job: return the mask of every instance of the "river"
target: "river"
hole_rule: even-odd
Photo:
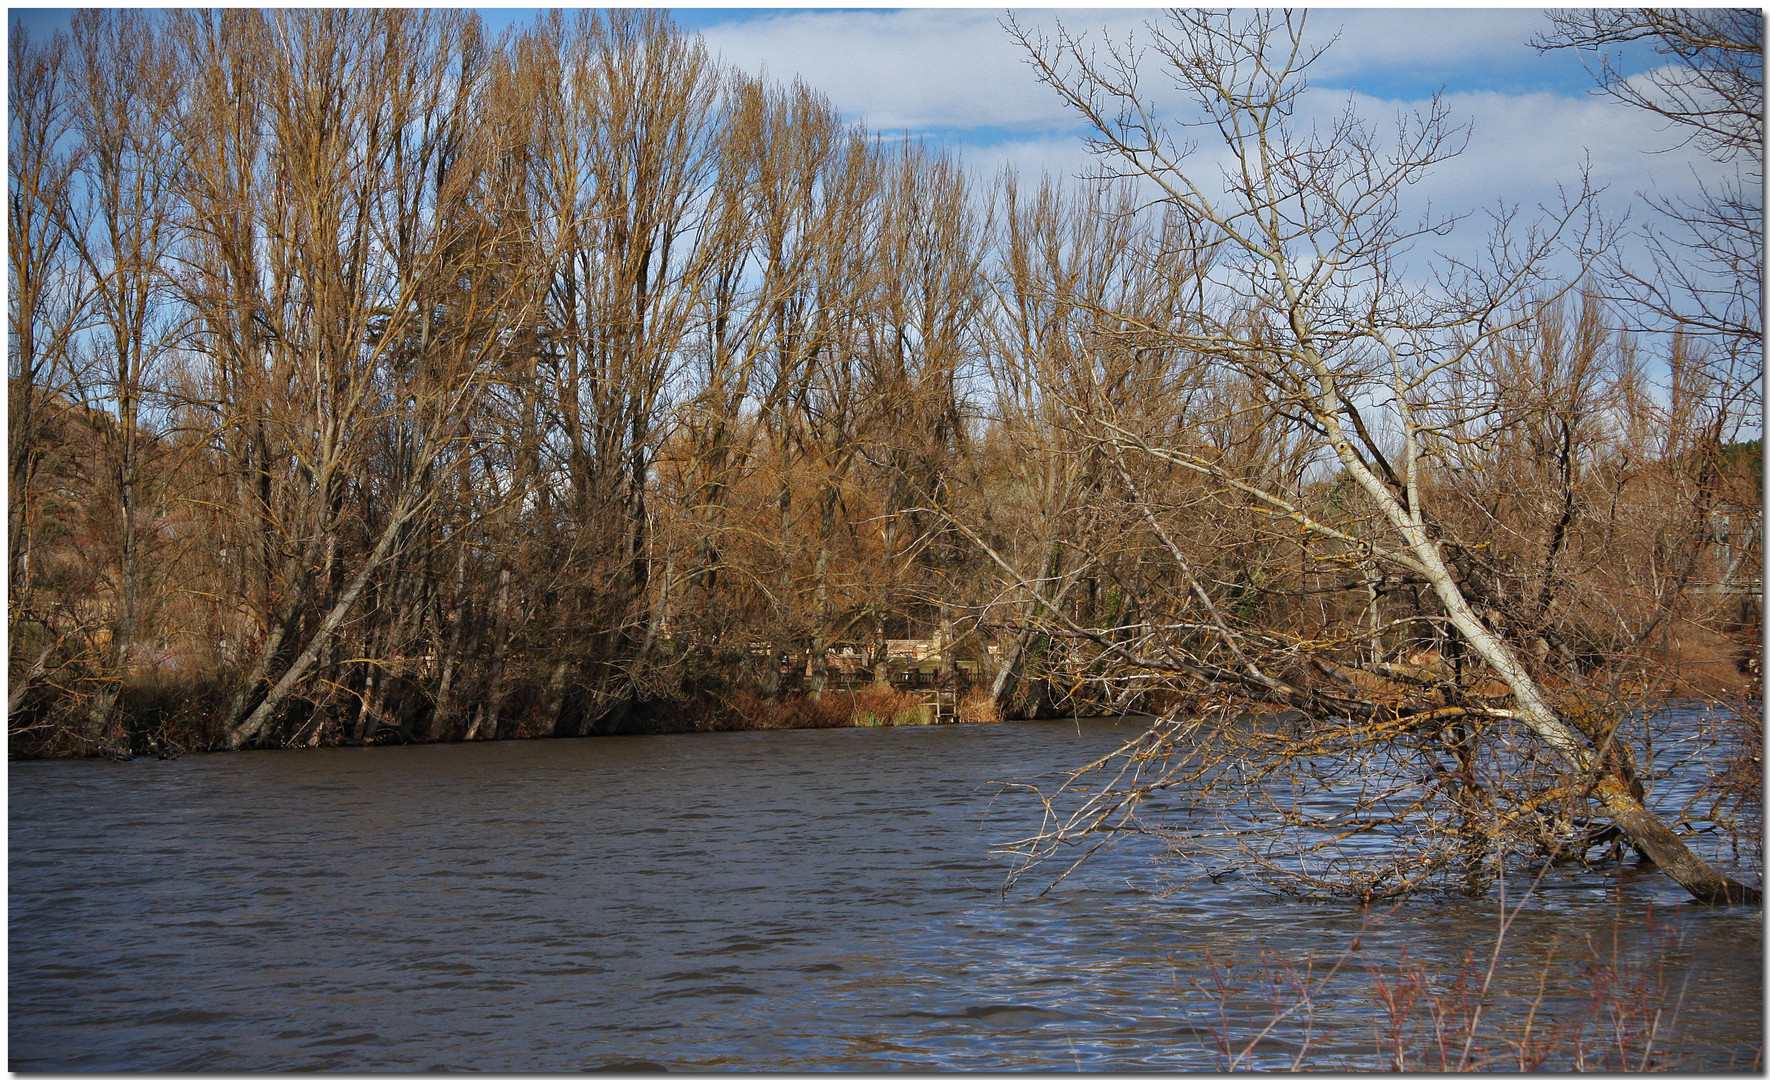
[[[1247,1066],[1384,1067],[1383,1015],[1372,978],[1416,964],[1448,983],[1471,950],[1483,970],[1499,919],[1499,901],[1410,901],[1379,912],[1277,899],[1232,884],[1171,890],[1167,868],[1136,843],[1111,847],[1042,897],[1039,884],[1002,894],[1005,864],[990,851],[1035,826],[1038,806],[995,782],[1053,776],[1117,746],[1133,722],[1099,720],[980,726],[792,731],[195,755],[173,761],[13,763],[9,770],[10,1068],[16,1071],[561,1070],[1184,1070]],[[1509,928],[1486,1024],[1519,1023],[1499,999],[1539,1001],[1534,1030],[1604,1030],[1594,979],[1646,979],[1665,1010],[1648,1052],[1661,1063],[1710,1071],[1760,1067],[1762,1042],[1762,910],[1698,908],[1656,873],[1546,879]],[[1268,974],[1313,960],[1319,991],[1303,1009]]]

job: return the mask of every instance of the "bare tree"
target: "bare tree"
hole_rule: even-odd
[[[146,17],[137,12],[111,16],[85,11],[74,19],[73,129],[83,147],[75,207],[69,219],[68,241],[92,283],[93,333],[78,340],[92,355],[92,365],[82,365],[81,394],[108,414],[104,499],[115,512],[114,545],[115,582],[105,684],[94,696],[88,737],[104,741],[122,674],[132,664],[150,593],[143,592],[147,565],[143,548],[151,539],[151,522],[157,515],[145,465],[154,443],[149,428],[157,372],[177,332],[176,316],[165,302],[169,284],[162,270],[174,243],[170,171],[154,106],[170,70]]]
[[[762,182],[774,158],[774,140],[792,112],[821,105],[809,91],[796,85],[789,96],[757,80],[739,79],[728,89],[727,120],[719,145],[720,160],[707,208],[708,268],[701,341],[690,346],[689,392],[677,412],[682,447],[662,458],[663,504],[678,507],[671,531],[682,548],[679,559],[665,574],[683,581],[670,614],[675,622],[683,662],[707,670],[720,669],[725,635],[739,617],[728,576],[725,580],[726,603],[717,602],[737,521],[731,509],[734,490],[750,472],[756,427],[744,414],[761,367],[758,321],[749,276],[760,255],[756,249],[758,214],[769,189]]]
[[[983,620],[1006,632],[991,689],[998,711],[1018,717],[1052,706],[1045,692],[1050,650],[1063,647],[1064,634],[1053,635],[1043,607],[1060,605],[1088,624],[1114,625],[1131,613],[1112,603],[1095,618],[1085,597],[1111,578],[1121,553],[1122,517],[1099,511],[1109,477],[1107,456],[1075,418],[1103,408],[1121,416],[1192,400],[1201,391],[1200,368],[1145,328],[1184,319],[1181,296],[1196,279],[1175,262],[1162,263],[1163,224],[1138,213],[1133,190],[1123,184],[1069,193],[1048,178],[1028,197],[1012,176],[1003,179],[998,247],[1000,309],[991,323],[997,334],[989,355],[993,390],[988,495],[975,500],[978,511],[968,524],[974,536],[991,536],[994,558],[1009,562],[1034,595],[1005,594],[992,599]],[[1194,249],[1190,258],[1208,261],[1209,249]]]
[[[820,97],[798,86],[765,107],[759,130],[751,210],[757,279],[739,344],[754,375],[758,427],[766,446],[762,463],[772,504],[761,510],[762,530],[771,539],[755,553],[762,561],[750,569],[766,597],[765,634],[770,647],[761,677],[765,694],[779,693],[779,655],[796,651],[809,628],[799,595],[801,545],[794,486],[802,461],[817,448],[808,445],[811,394],[822,369],[845,344],[832,339],[843,326],[852,325],[854,307],[868,286],[867,278],[852,279],[854,256],[863,246],[868,209],[878,186],[877,166],[862,134],[844,132],[833,109]],[[826,487],[818,493],[820,502],[834,490]]]
[[[67,421],[63,405],[69,398],[73,343],[84,324],[90,286],[69,237],[78,159],[69,106],[72,86],[66,35],[35,42],[21,25],[12,27],[9,93],[9,584],[8,599],[12,671],[9,697],[15,716],[27,692],[53,667],[52,657],[70,628],[48,619],[33,603],[35,538],[43,509],[38,489],[39,471],[60,440],[56,428]]]
[[[1386,147],[1375,129],[1348,112],[1323,129],[1301,126],[1294,115],[1311,60],[1300,15],[1177,13],[1149,28],[1144,48],[1109,43],[1098,51],[1065,31],[1047,39],[1010,24],[1044,81],[1086,119],[1105,171],[1146,182],[1195,233],[1221,242],[1224,251],[1204,285],[1195,324],[1159,328],[1205,362],[1240,371],[1265,389],[1266,415],[1298,423],[1314,437],[1322,477],[1339,484],[1347,510],[1338,522],[1228,468],[1222,450],[1194,432],[1151,431],[1102,411],[1081,417],[1111,454],[1128,492],[1199,602],[1190,624],[1221,645],[1229,661],[1212,663],[1181,633],[1150,625],[1142,636],[1101,644],[1124,664],[1185,675],[1243,696],[1284,703],[1317,720],[1364,726],[1391,747],[1425,735],[1456,755],[1485,723],[1512,722],[1559,759],[1638,847],[1695,896],[1710,903],[1758,899],[1758,893],[1708,866],[1644,805],[1624,769],[1612,765],[1609,731],[1583,734],[1529,669],[1518,634],[1472,599],[1457,565],[1458,538],[1428,503],[1437,443],[1448,435],[1442,410],[1481,406],[1443,398],[1448,374],[1471,363],[1500,335],[1527,320],[1531,295],[1556,288],[1543,269],[1547,255],[1565,246],[1590,259],[1581,225],[1586,199],[1578,193],[1533,226],[1502,212],[1487,257],[1425,285],[1404,275],[1399,259],[1412,243],[1447,229],[1446,220],[1406,224],[1400,200],[1404,188],[1461,148],[1461,137],[1440,105],[1401,123]],[[1300,681],[1310,649],[1238,627],[1202,583],[1135,477],[1135,461],[1152,460],[1199,474],[1221,492],[1256,503],[1315,558],[1420,581],[1438,609],[1435,620],[1502,695],[1431,686],[1430,704],[1379,700],[1343,671],[1325,690]],[[1174,123],[1153,112],[1143,78],[1157,68],[1196,112]],[[1472,826],[1481,786],[1465,754],[1445,790]],[[1218,176],[1201,175],[1181,124],[1216,137],[1225,159]],[[1090,827],[1114,820],[1149,789],[1134,784],[1088,819]],[[1471,832],[1466,869],[1489,859],[1488,842]],[[1359,807],[1369,813],[1404,796],[1391,790]],[[1339,824],[1357,833],[1372,827],[1356,813]],[[1196,724],[1168,729],[1170,741],[1196,732]],[[1102,639],[1071,619],[1071,633]],[[1149,747],[1138,746],[1131,757],[1148,761]]]
[[[956,159],[908,141],[886,158],[887,184],[882,194],[877,243],[870,255],[876,283],[865,326],[863,379],[870,404],[868,455],[884,482],[882,524],[873,595],[867,602],[876,634],[875,652],[883,652],[882,613],[909,604],[933,613],[942,676],[954,676],[960,636],[954,620],[970,589],[952,530],[943,521],[955,508],[957,463],[968,451],[969,434],[961,385],[982,345],[978,329],[984,321],[986,288],[983,264],[989,227]]]
[[[877,264],[883,250],[881,219],[891,197],[887,165],[857,130],[836,138],[821,177],[822,194],[806,277],[794,302],[796,347],[789,347],[795,373],[781,406],[794,437],[791,444],[806,467],[812,497],[807,520],[815,513],[815,539],[810,545],[809,594],[802,607],[809,696],[816,701],[826,685],[828,649],[843,631],[837,624],[842,589],[832,564],[844,539],[851,539],[853,524],[843,499],[876,400],[869,400],[867,329],[888,276]],[[789,491],[783,486],[780,507],[787,513]]]
[[[470,197],[485,163],[470,112],[463,111],[480,78],[466,16],[328,12],[277,16],[182,17],[175,25],[194,84],[169,102],[173,129],[191,165],[180,176],[192,212],[193,264],[184,284],[211,362],[206,381],[216,437],[239,455],[241,515],[255,533],[263,631],[225,717],[226,742],[234,748],[259,737],[315,672],[335,664],[338,638],[366,590],[414,539],[414,526],[466,459],[458,451],[463,417],[472,413],[509,342],[508,328],[531,318],[533,289],[497,248],[511,246],[497,218],[474,211]]]

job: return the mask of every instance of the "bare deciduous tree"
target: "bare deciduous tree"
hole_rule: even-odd
[[[1400,262],[1410,245],[1448,228],[1446,220],[1405,221],[1403,189],[1461,148],[1461,138],[1441,106],[1402,122],[1388,140],[1349,112],[1324,128],[1298,124],[1295,112],[1314,53],[1305,44],[1300,15],[1177,13],[1149,28],[1144,47],[1109,43],[1099,51],[1063,31],[1050,40],[1011,25],[1043,80],[1088,121],[1105,171],[1148,183],[1193,232],[1219,240],[1224,250],[1200,289],[1205,301],[1191,325],[1154,327],[1205,363],[1240,371],[1263,388],[1264,416],[1301,425],[1313,438],[1322,477],[1338,484],[1348,511],[1340,521],[1236,472],[1205,430],[1153,431],[1104,410],[1077,411],[1095,440],[1112,454],[1126,489],[1199,603],[1192,619],[1114,642],[1068,618],[1070,633],[1095,640],[1119,663],[1190,677],[1246,697],[1288,704],[1316,723],[1363,725],[1386,747],[1430,737],[1457,759],[1459,779],[1444,785],[1473,845],[1464,861],[1468,874],[1491,856],[1474,801],[1484,797],[1470,754],[1484,724],[1509,723],[1551,752],[1639,848],[1696,897],[1711,902],[1758,900],[1758,893],[1711,868],[1642,803],[1639,789],[1612,755],[1615,723],[1585,731],[1527,663],[1528,632],[1505,624],[1470,586],[1457,557],[1464,544],[1427,498],[1451,479],[1436,463],[1439,444],[1452,437],[1446,415],[1481,407],[1443,394],[1447,380],[1528,319],[1533,296],[1559,289],[1545,271],[1549,255],[1566,247],[1589,261],[1593,237],[1581,230],[1587,199],[1578,193],[1534,225],[1502,212],[1484,262],[1459,264],[1432,284],[1408,278]],[[1195,472],[1224,496],[1254,503],[1315,559],[1420,582],[1436,609],[1430,617],[1484,675],[1484,688],[1415,678],[1420,690],[1387,702],[1363,690],[1351,673],[1331,671],[1327,689],[1309,685],[1296,675],[1319,662],[1308,643],[1251,631],[1228,618],[1133,476],[1140,459]],[[1143,80],[1158,70],[1196,112],[1175,122],[1155,113]],[[1188,128],[1216,136],[1225,163],[1216,177],[1195,170],[1196,147],[1181,138]],[[1114,820],[1149,789],[1133,784],[1086,819],[1089,828]],[[1332,758],[1333,741],[1302,740],[1298,752]],[[1214,664],[1195,645],[1199,632],[1227,655]],[[1392,788],[1359,808],[1369,814],[1403,796]],[[1339,824],[1355,833],[1370,828],[1357,812]],[[1140,744],[1127,751],[1139,763],[1158,751]],[[1196,730],[1184,725],[1168,729],[1174,739]]]
[[[59,404],[69,400],[73,342],[83,326],[90,288],[69,238],[78,161],[70,111],[72,83],[66,35],[36,42],[21,28],[15,26],[11,41],[9,96],[9,595],[9,625],[11,629],[11,710],[16,712],[30,689],[53,667],[54,654],[68,630],[35,609],[33,587],[39,567],[32,561],[38,521],[44,513],[38,488],[39,471],[62,439],[56,428],[67,420]]]

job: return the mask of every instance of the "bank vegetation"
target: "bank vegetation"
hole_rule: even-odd
[[[1679,288],[1691,260],[1662,246],[1632,266],[1583,191],[1543,211],[1500,210],[1485,260],[1404,273],[1404,258],[1456,222],[1402,220],[1403,189],[1461,148],[1460,129],[1440,110],[1404,123],[1392,147],[1352,116],[1325,134],[1286,127],[1308,58],[1284,16],[1171,23],[1157,47],[1244,168],[1222,196],[1185,178],[1183,141],[1141,112],[1131,58],[1013,29],[1053,87],[1095,125],[1104,174],[1093,181],[979,177],[946,150],[847,123],[816,90],[738,74],[656,11],[552,14],[495,41],[463,10],[79,12],[68,36],[12,35],[9,146],[9,748],[18,757],[930,720],[943,713],[913,687],[955,687],[959,720],[1143,711],[1161,716],[1162,785],[1237,761],[1292,775],[1306,760],[1366,773],[1376,753],[1429,756],[1443,777],[1408,796],[1458,844],[1329,875],[1373,895],[1407,890],[1449,867],[1480,889],[1500,836],[1643,798],[1632,724],[1674,698],[1747,703],[1758,695],[1761,630],[1761,245],[1735,259],[1736,294]],[[1762,163],[1761,65],[1755,128],[1701,150]],[[1758,771],[1734,761],[1726,806],[1750,807]],[[1276,757],[1245,744],[1274,715],[1291,726]],[[1517,772],[1510,749],[1546,733],[1557,752]],[[1723,259],[1739,221],[1727,219],[1695,249]],[[933,671],[912,672],[890,644],[920,641]]]

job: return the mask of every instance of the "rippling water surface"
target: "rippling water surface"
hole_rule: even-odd
[[[1414,959],[1447,972],[1494,940],[1497,904],[1417,901],[1372,917],[1340,905],[1279,901],[1228,886],[1167,891],[1161,866],[1131,843],[1108,849],[1044,897],[1023,886],[1003,898],[1004,864],[989,851],[1035,826],[1038,807],[992,782],[1054,775],[1116,747],[1131,720],[982,726],[746,733],[189,756],[176,761],[16,763],[10,768],[10,1067],[15,1070],[479,1069],[506,1072],[661,1066],[673,1070],[1221,1068],[1220,1032],[1237,1049],[1274,1014],[1249,981],[1223,1006],[1201,991],[1215,966],[1257,980],[1263,949],[1298,963],[1347,961],[1313,1011],[1284,1018],[1245,1063],[1382,1066],[1367,970]],[[1677,1011],[1660,1043],[1685,1067],[1756,1068],[1762,1045],[1762,911],[1699,909],[1658,876],[1550,879],[1511,928],[1497,984],[1509,994],[1542,994],[1544,1016],[1579,1009],[1592,956],[1607,957],[1670,988]]]

